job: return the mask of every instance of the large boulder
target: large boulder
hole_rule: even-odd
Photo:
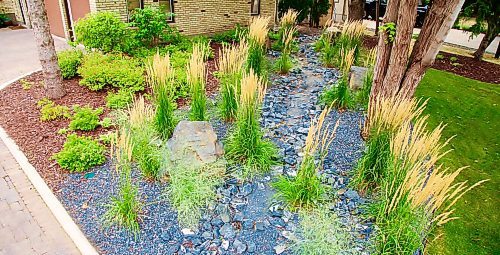
[[[189,164],[200,165],[212,163],[216,162],[219,158],[223,156],[224,152],[222,145],[218,140],[215,131],[209,123],[205,121],[180,121],[176,127],[172,136],[167,143],[170,153],[171,160],[175,162],[180,161]]]
[[[353,90],[358,90],[362,88],[364,79],[368,71],[368,68],[364,67],[352,66],[351,69],[349,81],[349,87]]]

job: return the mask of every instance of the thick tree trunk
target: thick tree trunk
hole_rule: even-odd
[[[66,94],[62,81],[61,71],[59,67],[53,39],[50,30],[45,5],[43,0],[27,0],[31,23],[35,38],[35,42],[37,46],[39,58],[41,63],[44,80],[44,85],[46,96],[52,99],[60,98]]]
[[[405,73],[408,63],[408,59],[413,30],[416,19],[416,15],[418,0],[400,0],[400,8],[396,25],[396,35],[392,47],[389,63],[386,74],[383,80],[385,96],[395,95],[399,89],[399,85]]]
[[[380,94],[383,90],[383,83],[389,63],[392,48],[390,43],[385,43],[388,41],[388,37],[385,32],[379,33],[378,38],[377,54],[376,63],[375,62],[374,72],[373,85],[372,83],[371,95],[376,95]],[[399,8],[400,0],[391,0],[388,4],[383,22],[384,24],[391,23],[396,23]]]
[[[348,12],[348,17],[350,21],[355,20],[362,20],[364,16],[364,8],[365,0],[351,0],[349,1]]]
[[[396,22],[396,36],[394,42],[390,44],[386,44],[387,36],[385,32],[380,33],[379,40],[376,65],[374,69],[374,80],[372,86],[371,97],[397,95],[405,97],[412,97],[418,84],[427,70],[433,63],[439,49],[447,35],[465,0],[434,0],[425,20],[422,29],[409,58],[410,43],[416,16],[416,9],[418,0],[390,0],[387,9],[386,17],[383,23],[392,22]]]
[[[487,48],[496,37],[499,29],[497,29],[496,24],[495,26],[496,21],[494,22],[488,22],[488,27],[487,31],[480,44],[478,48],[473,54],[474,58],[480,60],[481,60]]]
[[[441,47],[459,13],[464,2],[464,0],[435,0],[428,13],[419,36],[414,46],[409,62],[410,63],[400,87],[398,93],[405,97],[412,97],[416,88],[423,77],[427,69],[433,64],[440,47]]]

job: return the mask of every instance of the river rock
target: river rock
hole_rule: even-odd
[[[192,165],[201,165],[216,162],[224,153],[223,147],[218,139],[216,134],[209,122],[203,121],[187,121],[183,120],[178,123],[171,138],[168,140],[167,145],[171,154],[171,158],[174,162],[179,161],[186,162]]]
[[[358,90],[362,88],[363,86],[363,81],[367,73],[368,69],[369,68],[364,67],[352,66],[351,69],[349,81],[349,87],[354,90]]]

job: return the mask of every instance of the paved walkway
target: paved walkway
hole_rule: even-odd
[[[45,204],[1,139],[0,139],[0,255],[25,255],[40,254],[54,255],[58,254],[65,255],[80,254],[73,242],[62,228],[59,223]]]
[[[0,33],[0,85],[19,77],[41,69],[41,65],[38,56],[37,50],[34,39],[33,33],[31,29],[26,29],[12,30],[8,28],[1,28]],[[54,40],[57,51],[71,47],[62,39],[54,36]]]
[[[451,29],[445,41],[447,43],[471,49],[477,49],[479,46],[481,41],[485,34],[481,34],[471,40],[470,37],[471,33],[466,31],[455,29]],[[485,51],[489,53],[495,54],[497,47],[500,42],[500,38],[498,35],[493,42],[489,46]],[[369,20],[364,20],[364,22],[367,26],[367,27],[371,29],[375,29],[375,21]],[[420,28],[414,28],[413,33],[416,34],[420,33]]]

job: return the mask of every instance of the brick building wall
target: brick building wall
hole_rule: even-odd
[[[109,11],[116,12],[121,18],[124,22],[127,22],[128,17],[127,8],[127,0],[87,0],[89,1],[90,11],[92,12],[105,11]]]
[[[14,0],[0,0],[0,13],[7,14],[14,14],[15,21],[18,22],[23,22],[23,17],[21,12],[21,8],[22,8],[18,1]]]
[[[251,0],[173,0],[173,6],[175,17],[171,25],[176,27],[184,34],[188,35],[207,34],[211,34],[228,30],[234,28],[237,24],[248,25],[252,18],[251,11]],[[127,0],[89,0],[91,12],[102,11],[113,11],[119,14],[123,21],[128,21]],[[260,11],[260,16],[271,17],[271,23],[275,21],[276,4],[276,0],[261,0]],[[151,6],[158,7],[158,0],[144,0],[144,7]]]
[[[248,25],[252,18],[251,11],[251,1],[247,0],[177,0],[173,3],[175,16],[173,25],[177,27],[182,32],[187,35],[204,34],[211,34],[228,30],[235,27],[235,24]],[[275,0],[261,0],[260,11],[260,16],[271,17],[271,22],[274,22],[275,16],[276,4]]]

